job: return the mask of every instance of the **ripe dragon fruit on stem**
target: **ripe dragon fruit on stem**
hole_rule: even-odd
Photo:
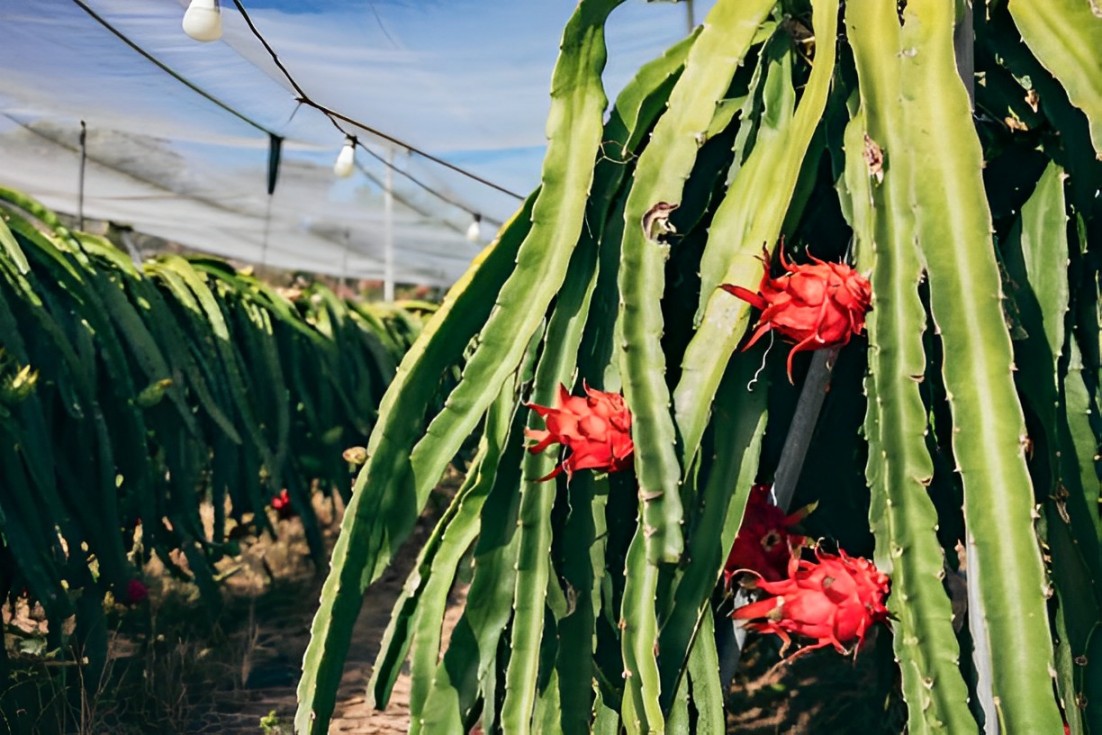
[[[597,390],[584,385],[586,396],[573,396],[565,386],[560,386],[556,407],[527,404],[546,421],[546,430],[526,429],[526,436],[538,442],[529,448],[530,453],[540,453],[554,443],[562,444],[570,452],[542,481],[550,479],[565,471],[569,480],[575,471],[585,469],[615,472],[631,466],[634,447],[631,437],[632,416],[621,395]]]
[[[745,621],[745,627],[759,632],[774,633],[782,639],[785,650],[791,643],[791,633],[815,641],[792,656],[794,657],[831,644],[841,654],[859,649],[871,627],[890,616],[884,602],[889,590],[889,578],[865,558],[848,556],[842,549],[836,556],[817,549],[815,562],[794,557],[790,560],[787,578],[775,582],[760,580],[753,585],[770,596],[735,609],[731,616],[735,619]]]
[[[786,273],[777,278],[770,278],[768,252],[763,250],[763,276],[756,293],[737,285],[723,284],[719,287],[761,311],[757,327],[744,349],[751,347],[767,332],[774,329],[783,336],[796,342],[787,359],[787,374],[792,381],[792,359],[798,352],[848,344],[852,336],[860,334],[865,325],[865,315],[871,304],[871,284],[866,278],[849,266],[841,263],[828,263],[811,256],[814,264],[794,264],[786,259],[782,243],[780,261]]]

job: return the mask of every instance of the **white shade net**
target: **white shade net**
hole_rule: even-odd
[[[483,241],[520,204],[516,197],[476,181],[348,122],[334,121],[305,104],[230,0],[222,0],[223,40],[204,44],[189,39],[181,29],[184,0],[0,0],[0,184],[24,190],[58,211],[78,213],[81,123],[86,124],[83,213],[86,217],[114,222],[188,247],[245,262],[339,276],[439,285],[452,283],[482,246],[465,238],[475,213],[483,217]],[[565,0],[509,2],[366,0],[241,0],[252,21],[309,99],[419,150],[453,164],[515,194],[526,195],[538,183],[550,78],[562,29],[574,6]],[[687,4],[629,0],[611,16],[606,84],[610,99],[636,69],[687,32]],[[358,137],[357,167],[351,178],[337,179],[331,169],[347,133]],[[284,139],[274,195],[268,195],[270,133]],[[388,228],[384,193],[389,161],[394,199]],[[705,3],[690,10],[702,16]]]

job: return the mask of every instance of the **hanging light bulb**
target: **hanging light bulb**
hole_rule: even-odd
[[[349,135],[337,158],[333,168],[334,174],[339,177],[344,178],[351,176],[354,170],[355,158],[355,151],[356,139]]]
[[[467,231],[466,236],[467,240],[473,243],[478,243],[482,240],[481,223],[481,215],[475,212],[474,218]]]
[[[222,28],[221,15],[218,0],[191,0],[190,4],[184,15],[182,25],[184,32],[195,41],[207,42],[215,41],[222,37]]]

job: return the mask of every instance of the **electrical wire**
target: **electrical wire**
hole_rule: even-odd
[[[244,7],[238,0],[234,1],[252,33],[264,47],[296,93],[296,100],[300,105],[306,105],[318,110],[345,136],[355,138],[341,126],[340,121],[355,126],[373,135],[484,185],[519,200],[523,197],[495,183],[332,109],[314,102],[298,84],[283,64],[275,50],[259,31]],[[71,0],[82,10],[109,32],[156,67],[198,95],[252,127],[271,136],[283,137],[197,85],[146,50],[100,15],[83,0]],[[408,172],[390,163],[376,153],[357,141],[357,145],[385,165],[441,201],[464,211],[472,216],[480,214],[477,210],[426,184]]]
[[[393,165],[383,157],[357,140],[356,145],[385,166],[402,175],[412,183],[447,203],[487,222],[499,226],[503,223],[499,221],[486,217],[476,210],[465,205],[439,192],[412,175]],[[378,179],[368,176],[377,183]]]
[[[443,226],[460,234],[464,234],[466,229],[434,215],[417,204],[395,191],[391,193],[395,200],[416,214],[420,216],[439,223]],[[380,189],[385,191],[387,185],[380,178],[370,171],[358,160],[355,164],[357,170],[366,178]],[[483,221],[487,222],[495,226],[500,227],[502,223],[492,218],[483,217]]]
[[[161,70],[200,96],[254,128],[270,135],[277,135],[276,133],[198,86],[155,57],[115,27],[108,21],[97,13],[82,0],[73,0],[73,2],[98,23],[137,53]]]
[[[269,54],[273,62],[297,94],[296,101],[315,108],[327,116],[340,129],[337,120],[353,125],[379,138],[462,175],[481,184],[521,201],[523,196],[487,179],[425,151],[347,115],[314,101],[297,82],[280,58],[277,52],[259,30],[253,21],[241,0],[232,0],[242,16],[251,32]],[[400,169],[394,168],[397,173],[402,173]]]

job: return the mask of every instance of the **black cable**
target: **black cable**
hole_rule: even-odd
[[[367,0],[371,9],[379,28],[386,38],[393,45],[397,48],[397,44],[386,27],[379,13],[375,3],[371,0]]]
[[[297,83],[271,46],[255,26],[243,5],[237,0],[233,0],[253,34],[267,50],[273,61],[298,95],[296,99],[300,106],[306,104],[322,112],[344,136],[355,139],[339,124],[338,120],[359,127],[368,132],[489,187],[521,200],[521,196],[490,181],[329,108],[314,102]],[[159,69],[200,96],[254,128],[282,141],[281,136],[198,86],[151,54],[97,13],[82,0],[72,0],[76,5],[103,27],[136,52]],[[438,199],[493,224],[500,224],[470,207],[424,183],[408,172],[396,166],[357,141],[357,145],[382,163]],[[411,206],[408,201],[398,200],[407,206]],[[368,175],[378,185],[377,178]]]
[[[519,199],[519,195],[494,183],[331,109],[314,102],[297,83],[283,64],[278,55],[258,30],[240,1],[234,1],[251,31],[269,53],[276,65],[298,95],[296,99],[299,105],[306,104],[322,112],[344,136],[353,137],[336,121],[340,120],[363,129],[371,134],[400,146],[409,151],[457,172],[489,187]],[[282,137],[201,88],[152,55],[98,14],[82,0],[72,1],[103,27],[152,64],[194,92],[253,127],[271,136]],[[399,174],[442,201],[474,215],[480,213],[420,181],[412,175],[388,162],[360,143],[363,149]]]
[[[438,157],[401,140],[389,135],[359,121],[318,103],[308,98],[303,98],[298,100],[317,109],[328,116],[363,129],[373,135],[444,167],[483,185],[498,191],[517,200],[524,200],[523,196],[487,179]],[[234,0],[235,4],[240,0]]]
[[[366,146],[357,139],[354,143],[379,162],[405,177],[414,184],[445,202],[465,211],[474,217],[482,219],[487,222],[501,226],[501,222],[484,216],[479,212],[449,197],[434,189],[409,173],[395,166],[377,153]],[[377,183],[377,179],[368,175],[373,180]],[[361,171],[367,172],[361,167]]]
[[[344,133],[336,121],[339,120],[364,130],[377,137],[453,171],[481,184],[519,200],[524,200],[523,196],[465,169],[449,162],[362,122],[314,101],[297,82],[283,63],[278,54],[252,21],[241,0],[232,0],[252,33],[268,53],[274,63],[297,94],[296,101],[313,107],[327,116]],[[400,169],[394,168],[396,172],[403,173]]]
[[[106,29],[143,57],[176,80],[204,98],[251,126],[270,135],[277,135],[276,133],[237,110],[196,85],[153,56],[99,15],[82,0],[72,1]]]
[[[411,201],[400,195],[393,190],[391,193],[395,200],[418,215],[437,222],[443,226],[460,234],[465,233],[462,228],[438,217],[418,206]],[[386,184],[362,165],[358,160],[355,165],[362,175],[382,190],[386,191]]]

